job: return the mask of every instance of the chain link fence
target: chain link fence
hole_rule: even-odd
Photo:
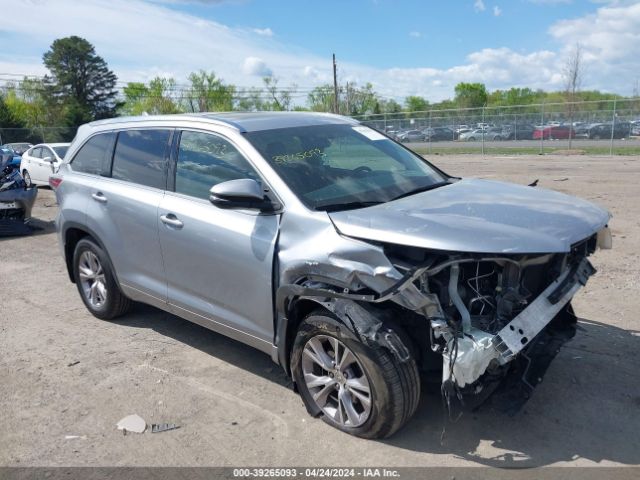
[[[640,155],[640,97],[602,101],[550,103],[466,109],[436,109],[421,111],[367,115],[354,117],[361,122],[406,144],[419,153],[442,154],[474,153],[479,154],[541,154],[567,150],[598,155]],[[4,128],[0,124],[0,144],[26,142],[34,144],[41,143],[70,142],[75,135],[77,127],[60,127]]]
[[[640,98],[600,101],[570,102],[459,109],[434,109],[426,111],[357,116],[357,120],[406,144],[420,153],[467,153],[488,154],[547,153],[566,150],[600,155],[615,154],[640,155]]]
[[[78,127],[45,127],[23,128],[5,128],[0,125],[0,145],[11,143],[28,143],[32,144],[47,143],[70,142],[75,135]]]

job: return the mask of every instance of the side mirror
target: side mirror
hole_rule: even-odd
[[[46,157],[44,157],[43,160],[44,162],[53,163],[54,163],[55,160],[52,157],[48,156]]]
[[[252,179],[237,179],[220,183],[211,187],[209,199],[211,203],[221,208],[241,208],[258,209],[262,211],[273,209],[273,205],[265,196],[259,183]]]

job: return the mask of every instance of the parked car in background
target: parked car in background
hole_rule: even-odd
[[[390,129],[385,132],[386,135],[395,140],[397,140],[397,137],[402,131],[394,129]]]
[[[502,129],[501,127],[490,127],[487,129],[477,129],[467,132],[460,134],[459,140],[466,141],[479,141],[483,139],[487,141],[499,141],[503,140]]]
[[[593,125],[589,127],[586,133],[588,138],[597,140],[600,139],[608,139],[612,138],[612,132],[614,139],[621,139],[630,136],[632,128],[630,122],[616,122],[612,129],[612,123],[602,123]]]
[[[535,126],[527,124],[523,124],[521,125],[504,125],[502,129],[502,136],[504,140],[529,140],[533,138],[533,133],[535,130]]]
[[[50,144],[39,144],[27,150],[22,156],[20,167],[20,171],[27,185],[48,185],[50,175],[58,171],[58,169],[63,160],[70,143],[52,143]]]
[[[449,128],[447,127],[431,127],[433,128],[428,128],[423,131],[425,137],[425,141],[450,141],[458,139],[458,134]]]
[[[597,125],[597,123],[582,123],[581,125],[574,127],[574,138],[589,138],[589,131],[592,126]]]
[[[24,154],[27,150],[33,146],[31,143],[21,142],[16,142],[14,143],[8,143],[3,145],[0,148],[9,148],[13,150],[16,154],[20,156]]]
[[[90,314],[108,321],[124,315],[136,301],[150,304],[263,351],[291,377],[309,414],[344,432],[364,438],[387,438],[409,421],[421,402],[421,374],[436,373],[446,404],[477,404],[493,391],[502,390],[512,413],[524,405],[562,345],[576,334],[577,325],[570,300],[596,271],[587,258],[599,247],[611,248],[608,212],[590,202],[550,190],[489,180],[451,177],[417,154],[350,118],[303,112],[267,112],[160,116],[104,120],[81,126],[60,170],[49,178],[59,206],[56,224],[68,274]],[[280,398],[258,398],[266,410]],[[87,355],[93,347],[87,339]]]
[[[18,170],[21,160],[21,156],[12,149],[6,146],[2,146],[0,149],[0,164],[4,167],[10,165],[15,166]]]
[[[568,126],[564,125],[546,125],[548,126],[540,127],[536,128],[533,133],[533,139],[568,139],[570,135],[575,139],[575,134],[572,128]]]
[[[485,135],[485,131],[482,129],[475,129],[465,132],[461,133],[459,136],[459,140],[464,141],[473,141],[482,140],[483,136]]]
[[[425,133],[420,130],[410,130],[402,133],[398,134],[396,138],[400,141],[404,143],[413,142],[425,142]]]

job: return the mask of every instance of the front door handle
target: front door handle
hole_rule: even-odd
[[[102,192],[96,192],[98,193],[94,193],[91,195],[93,199],[101,203],[106,203],[107,201],[107,199]]]
[[[177,229],[181,229],[184,225],[182,221],[181,221],[173,214],[170,213],[165,215],[160,216],[161,221],[165,224],[172,227]]]

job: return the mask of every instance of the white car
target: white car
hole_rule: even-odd
[[[56,173],[63,159],[70,144],[68,143],[52,143],[48,144],[39,144],[32,147],[23,154],[20,166],[20,170],[27,185],[48,185],[49,177],[52,173]]]

